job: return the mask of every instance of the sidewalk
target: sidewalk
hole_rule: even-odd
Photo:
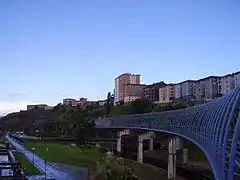
[[[64,180],[73,180],[75,179],[71,177],[71,175],[64,171],[59,171],[61,170],[57,169],[49,163],[47,161],[45,164],[45,160],[41,159],[40,157],[28,150],[20,144],[13,139],[7,135],[6,134],[6,139],[20,152],[26,156],[30,162],[33,162],[35,167],[40,170],[44,175],[45,173],[45,165],[46,167],[46,171],[47,179]]]

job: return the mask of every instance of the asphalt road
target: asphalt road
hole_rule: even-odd
[[[6,134],[6,138],[16,149],[27,157],[29,161],[34,163],[34,166],[42,172],[45,173],[45,164],[46,166],[46,173],[47,179],[64,180],[75,180],[69,173],[62,170],[60,170],[55,167],[49,163],[42,159],[34,153],[28,150],[19,143],[12,138],[7,135]]]

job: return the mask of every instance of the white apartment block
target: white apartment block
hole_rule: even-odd
[[[175,84],[174,87],[174,95],[175,99],[180,99],[182,95],[181,94],[181,84],[179,83],[177,84]]]
[[[184,98],[187,99],[191,99],[194,95],[195,97],[195,81],[188,80],[188,81],[181,82],[177,84],[174,85],[174,97],[176,100]]]

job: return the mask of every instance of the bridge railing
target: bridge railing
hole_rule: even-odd
[[[191,140],[204,150],[215,172],[215,176],[221,179],[230,179],[234,177],[230,174],[238,173],[240,166],[240,142],[239,144],[240,136],[240,86],[233,91],[215,101],[193,107],[182,109],[163,112],[145,113],[146,114],[127,115],[112,117],[96,120],[96,127],[101,128],[109,128],[146,129],[167,132],[180,135]]]

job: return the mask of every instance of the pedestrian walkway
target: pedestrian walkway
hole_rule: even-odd
[[[12,138],[7,135],[6,138],[16,149],[27,157],[29,161],[33,163],[35,167],[41,171],[41,172],[45,174],[46,171],[46,173],[47,179],[64,180],[74,180],[74,178],[67,172],[61,171],[57,169],[49,163],[46,161],[42,159],[34,153],[33,153],[25,148],[25,147]]]

